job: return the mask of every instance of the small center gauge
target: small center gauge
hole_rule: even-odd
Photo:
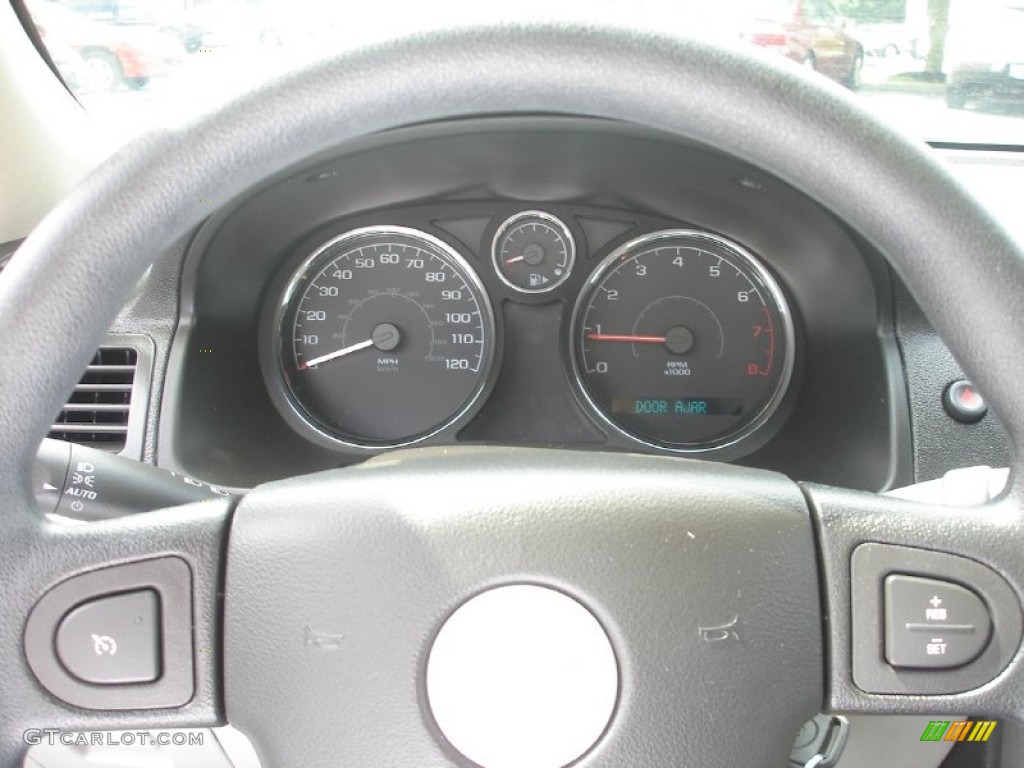
[[[567,226],[557,217],[542,211],[530,210],[515,214],[502,223],[495,234],[492,251],[496,271],[500,278],[513,289],[526,293],[541,293],[550,291],[566,280],[572,269],[575,258],[575,242]]]

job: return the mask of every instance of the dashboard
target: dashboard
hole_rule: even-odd
[[[910,481],[913,472],[907,390],[894,329],[892,278],[880,256],[822,208],[787,184],[709,148],[607,121],[554,117],[492,118],[413,127],[372,137],[268,182],[242,199],[224,203],[184,248],[180,306],[160,409],[159,463],[238,486],[349,464],[396,446],[479,444],[549,446],[691,456],[776,469],[796,478],[875,490]]]

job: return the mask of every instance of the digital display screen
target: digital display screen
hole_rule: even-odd
[[[659,397],[637,397],[633,398],[612,398],[612,412],[625,415],[673,417],[713,416],[717,415],[736,416],[743,412],[742,400],[735,398],[708,397],[665,398]]]

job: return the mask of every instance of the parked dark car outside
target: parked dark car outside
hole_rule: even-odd
[[[1024,97],[1024,55],[1019,42],[1024,38],[1024,0],[978,0],[977,5],[972,5],[970,15],[963,12],[953,20],[946,40],[944,66],[947,81],[946,102],[951,109],[965,109],[971,99],[987,97]]]

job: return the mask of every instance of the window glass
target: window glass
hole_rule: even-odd
[[[929,140],[1024,145],[1024,0],[791,0],[522,0],[514,4],[458,0],[387,0],[358,4],[320,0],[25,0],[56,65],[77,97],[113,135],[127,138],[144,129],[213,106],[267,78],[318,57],[391,36],[445,25],[558,16],[681,32],[757,46],[802,66],[808,77],[826,77],[850,89],[887,121]]]

